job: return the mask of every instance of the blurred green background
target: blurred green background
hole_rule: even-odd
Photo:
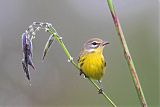
[[[48,34],[42,31],[38,32],[33,42],[34,51],[33,61],[36,67],[36,71],[30,69],[31,73],[32,84],[31,88],[28,84],[22,69],[21,60],[22,56],[21,41],[21,35],[28,27],[34,21],[48,22],[52,23],[58,33],[62,36],[64,41],[72,56],[77,59],[83,43],[90,38],[97,37],[108,41],[111,43],[104,49],[104,54],[107,60],[107,70],[105,75],[103,78],[103,83],[105,91],[114,102],[120,107],[140,107],[139,99],[138,99],[136,91],[134,87],[128,67],[123,55],[123,50],[119,38],[117,34],[107,5],[106,0],[43,0],[0,0],[0,58],[0,106],[3,107],[101,107],[112,106],[100,95],[98,95],[96,89],[90,84],[88,80],[79,76],[79,72],[69,63],[68,63],[65,55],[58,43],[54,43],[48,53],[45,62],[41,61],[44,46],[49,36]],[[113,0],[128,44],[129,49],[135,63],[135,66],[149,107],[160,107],[159,100],[160,93],[159,92],[159,59],[159,42],[158,25],[159,21],[158,16],[159,13],[158,8],[158,1],[154,0]]]

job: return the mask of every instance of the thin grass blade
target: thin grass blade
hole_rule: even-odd
[[[48,40],[46,44],[43,52],[43,56],[42,59],[44,60],[45,57],[49,48],[50,47],[54,40],[54,35],[51,35]]]

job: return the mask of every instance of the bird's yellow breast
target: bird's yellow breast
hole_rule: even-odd
[[[104,73],[105,63],[104,58],[102,54],[98,52],[90,52],[92,53],[87,53],[84,55],[80,56],[80,58],[78,62],[80,68],[85,75],[94,79],[99,80],[100,80]]]

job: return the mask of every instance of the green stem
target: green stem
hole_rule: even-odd
[[[106,94],[106,93],[103,92],[102,95],[114,106],[112,107],[117,107],[114,103]],[[99,88],[98,86],[92,79],[88,78],[88,80],[98,89],[96,90],[100,90],[100,86]]]
[[[126,42],[121,26],[117,15],[116,14],[113,4],[112,0],[107,0],[110,11],[116,28],[116,30],[120,38],[120,40],[122,44],[122,46],[124,50],[124,54],[128,64],[130,70],[131,76],[132,74],[132,79],[134,83],[134,85],[136,89],[138,96],[139,99],[142,106],[143,107],[147,107],[147,103],[145,99],[145,97],[143,93],[143,91],[140,84],[137,73],[136,74],[136,70],[131,56]]]
[[[50,27],[49,29],[49,33],[54,35],[55,38],[61,46],[65,53],[68,59],[68,61],[69,61],[79,70],[80,70],[78,66],[73,60],[73,59],[70,54],[63,42],[61,38],[60,40],[60,37],[56,31],[53,27]]]
[[[73,61],[73,59],[70,54],[63,42],[59,37],[58,35],[54,35],[55,38],[61,46],[65,53],[67,57],[69,62],[70,62],[78,69],[79,69],[78,65]]]
[[[53,27],[50,27],[48,33],[49,31],[49,33],[54,35],[54,37],[60,45],[64,51],[68,59],[68,61],[69,61],[79,70],[80,70],[79,66],[73,61],[73,59],[70,54],[63,42],[62,39],[61,37],[60,39],[60,37],[56,31]],[[102,94],[106,100],[107,100],[111,103],[113,107],[117,107],[114,103],[106,94],[106,93],[103,92]],[[92,79],[88,78],[88,79],[99,91],[100,88]]]

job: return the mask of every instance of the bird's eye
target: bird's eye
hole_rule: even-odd
[[[92,45],[97,45],[97,43],[96,42],[92,42]]]

